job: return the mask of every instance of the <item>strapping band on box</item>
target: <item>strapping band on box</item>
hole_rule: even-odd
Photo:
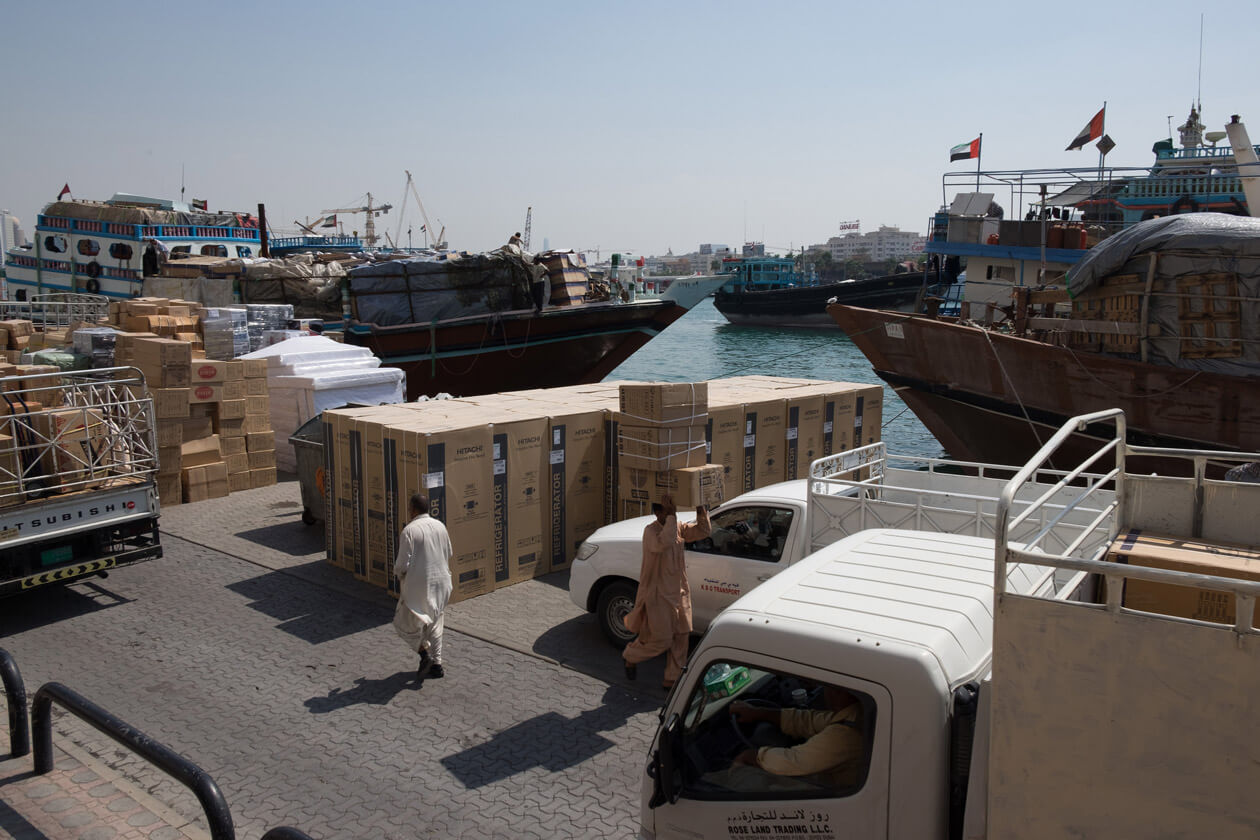
[[[697,401],[695,391],[696,390],[694,382],[687,383],[690,390],[690,400],[691,414],[683,417],[674,418],[669,422],[676,423],[681,420],[694,421],[705,420],[708,416],[706,399],[706,411],[700,413],[696,413]],[[650,425],[658,425],[661,421],[655,418],[643,417],[628,413],[623,410],[620,413],[623,418],[629,418],[641,421]]]
[[[658,462],[666,462],[681,455],[706,449],[706,442],[702,433],[697,440],[692,438],[692,427],[652,429],[658,434],[663,434],[667,440],[655,440],[626,433],[626,427],[621,427],[618,432],[619,445],[625,442],[635,443],[666,453],[654,457],[637,452],[627,453],[623,447],[619,446],[619,451],[623,456],[643,461]],[[682,428],[686,428],[688,437],[684,440],[673,440],[675,431],[681,432]]]

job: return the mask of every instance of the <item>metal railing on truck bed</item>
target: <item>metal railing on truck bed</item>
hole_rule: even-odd
[[[98,323],[108,316],[108,298],[101,295],[82,293],[49,293],[33,296],[28,300],[21,301],[9,300],[0,301],[0,320],[28,320],[41,327],[65,327],[77,322]]]
[[[102,572],[107,568],[161,555],[155,522],[159,511],[154,479],[159,466],[152,406],[141,372],[133,368],[113,368],[87,371],[36,373],[0,378],[0,593]]]
[[[811,550],[817,550],[850,534],[870,528],[896,528],[996,538],[1001,529],[998,517],[1000,495],[1019,467],[957,461],[917,456],[889,455],[882,441],[824,458],[811,463],[808,498]],[[1103,475],[1037,468],[1012,502],[1016,509],[1027,513],[1011,536],[1013,540],[1039,540],[1042,549],[1068,553],[1094,550],[1105,541],[1104,535],[1080,538],[1113,499],[1113,491],[1101,488]],[[1072,503],[1080,491],[1072,483],[1082,483],[1090,489],[1090,505]]]
[[[988,836],[1237,837],[1255,836],[1255,743],[1255,698],[1260,692],[1260,633],[1254,625],[1260,581],[1224,576],[1259,544],[1260,484],[1207,479],[1207,463],[1260,461],[1260,454],[1170,449],[1127,445],[1125,415],[1114,409],[1073,418],[1023,468],[1002,494],[995,562],[992,691],[988,693],[987,809],[981,808]],[[1092,532],[1103,537],[1100,549],[1084,554],[1071,545],[1061,552],[1039,550],[1040,540],[1016,542],[1013,535],[1036,516],[1036,505],[1017,511],[1013,501],[1035,471],[1076,431],[1110,421],[1116,430],[1078,469],[1115,461],[1105,476],[1116,487],[1108,516],[1098,518]],[[1051,597],[1014,593],[1006,588],[1007,567],[1029,561],[1073,574]],[[1135,455],[1190,461],[1192,477],[1143,475],[1126,471],[1126,461]],[[1105,582],[1102,598],[1077,598],[1077,590],[1098,580]],[[1080,490],[1074,510],[1091,504],[1092,491]],[[1145,555],[1132,550],[1144,540]]]

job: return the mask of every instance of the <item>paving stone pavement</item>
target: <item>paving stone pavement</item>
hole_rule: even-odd
[[[324,563],[322,528],[301,525],[298,484],[288,481],[202,503],[167,508],[162,517],[165,558],[114,571],[109,578],[22,595],[0,609],[0,644],[17,659],[30,694],[47,680],[61,681],[195,762],[214,777],[231,807],[239,838],[255,838],[279,824],[295,825],[318,840],[345,837],[627,837],[636,834],[640,771],[662,701],[659,667],[641,668],[639,683],[625,683],[617,653],[604,642],[592,618],[569,602],[564,572],[451,606],[447,615],[447,677],[416,682],[414,657],[391,630],[393,602],[386,593]],[[87,837],[90,828],[114,828],[111,837],[179,838],[205,831],[205,820],[191,792],[71,716],[55,712],[54,739],[61,750],[55,775],[24,778],[15,758],[0,764],[0,829],[16,837]],[[23,792],[53,777],[75,803],[60,815],[81,821],[83,790],[110,784],[138,807],[109,812],[121,818],[49,833],[36,822],[54,817]],[[107,782],[72,782],[73,773],[112,774]]]

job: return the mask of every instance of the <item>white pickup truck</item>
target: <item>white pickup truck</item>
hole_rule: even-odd
[[[913,456],[889,455],[882,442],[819,459],[811,464],[810,478],[771,485],[736,497],[711,511],[712,536],[685,546],[687,572],[692,594],[694,630],[699,634],[729,604],[807,555],[860,530],[881,527],[939,531],[989,537],[995,533],[998,495],[1018,468]],[[570,574],[569,591],[574,604],[594,613],[605,636],[621,648],[635,637],[622,623],[634,602],[642,557],[642,535],[651,515],[602,526],[580,546]],[[1023,539],[1048,526],[1055,547],[1065,546],[1098,511],[1088,507],[1062,510],[1070,491],[1059,490],[1039,508],[1039,518],[1025,522],[1016,538]],[[1022,489],[1016,505],[1021,508],[1038,497],[1036,485]],[[1057,482],[1064,472],[1038,469],[1036,481]],[[1099,490],[1092,504],[1108,504],[1110,491]],[[688,521],[688,511],[679,511],[679,518]]]
[[[1260,485],[1208,479],[1210,468],[1260,456],[1156,449],[1125,445],[1123,415],[1116,410],[1073,419],[1002,492],[992,538],[882,528],[854,534],[814,554],[726,609],[710,626],[668,701],[643,772],[640,837],[657,839],[806,836],[826,840],[1124,837],[1256,837],[1260,829],[1255,800],[1257,699],[1260,695],[1260,640],[1254,610],[1260,582],[1246,576],[1222,577],[1260,544]],[[1034,485],[1028,480],[1073,431],[1111,421],[1118,431],[1097,453],[1118,463],[1098,481]],[[1069,510],[1100,509],[1067,545],[1055,545],[1047,528],[1017,540],[1048,499],[1073,494],[1050,520]],[[1125,462],[1140,455],[1186,462],[1186,478],[1128,472]],[[1153,554],[1130,553],[1136,540],[1196,553],[1163,567]],[[1014,500],[1031,489],[1037,501],[1021,510]],[[1097,495],[1101,481],[1116,487],[1105,497]]]

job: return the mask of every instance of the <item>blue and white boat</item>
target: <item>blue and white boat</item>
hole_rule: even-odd
[[[10,299],[20,300],[51,293],[93,293],[116,299],[142,295],[144,277],[157,274],[165,251],[172,257],[180,254],[248,258],[260,255],[260,233],[257,218],[247,213],[209,212],[183,202],[119,193],[106,201],[70,200],[52,202],[38,215],[32,242],[7,250],[4,261]]]

